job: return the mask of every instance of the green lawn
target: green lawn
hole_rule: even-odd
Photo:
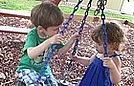
[[[105,13],[106,17],[111,18],[124,19],[131,21],[134,21],[134,16],[121,14],[117,14],[109,13]],[[64,12],[62,13],[67,13],[67,14],[71,13],[73,9],[68,7],[69,8],[60,6],[60,9]],[[77,14],[84,15],[85,10],[80,9],[74,14]],[[92,10],[90,10],[89,13],[90,16],[94,16],[94,11]],[[100,15],[101,14],[97,15],[100,16]]]
[[[35,0],[0,0],[0,8],[3,9],[16,10],[29,10],[30,11],[32,9],[35,4],[36,6],[36,4]]]
[[[32,0],[0,0],[0,8],[3,9],[18,10],[25,10],[30,11],[36,4],[40,3],[39,0],[38,1]],[[134,16],[120,14],[106,13],[105,12],[106,16],[106,17],[110,18],[114,18],[125,19],[131,21],[133,21],[134,20]],[[59,6],[63,13],[68,14],[69,14],[74,10],[71,8],[67,7]],[[84,15],[84,11],[86,10],[79,9],[78,10],[75,14],[77,14]],[[94,11],[92,10],[90,10],[89,13],[90,16],[94,16]],[[100,16],[99,14],[98,16]]]

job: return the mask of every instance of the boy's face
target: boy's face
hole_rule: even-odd
[[[58,34],[59,30],[60,32],[61,26],[60,24],[59,26],[55,26],[49,27],[45,30],[44,28],[44,33],[48,36],[52,36],[56,34]]]

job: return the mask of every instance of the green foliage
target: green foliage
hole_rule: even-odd
[[[0,8],[3,9],[16,10],[31,10],[34,5],[35,5],[35,1],[33,0],[0,0]]]
[[[107,18],[111,18],[124,19],[131,21],[134,21],[134,16],[130,15],[119,14],[111,13],[105,13],[106,17]],[[72,8],[60,6],[60,8],[64,14],[65,13],[69,14],[74,10]],[[79,15],[84,15],[85,10],[81,9],[77,9],[79,10],[74,14],[79,14],[77,15],[81,14]],[[94,16],[94,10],[90,10],[89,13],[90,16]],[[100,17],[100,13],[98,16]]]
[[[63,13],[69,14],[74,10],[70,7],[66,7],[60,6],[60,10],[61,9]],[[81,16],[84,12],[84,10],[80,9],[78,9],[75,14],[79,14],[78,15],[80,14]]]

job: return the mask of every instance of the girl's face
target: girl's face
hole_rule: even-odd
[[[103,54],[104,52],[104,50],[103,43],[96,43],[96,51],[97,49],[98,53]],[[112,49],[110,44],[107,44],[108,54],[114,53],[114,50]]]
[[[104,52],[103,43],[96,43],[96,49],[98,53],[103,54]]]

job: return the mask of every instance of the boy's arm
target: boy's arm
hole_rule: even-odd
[[[59,55],[60,53],[61,55],[66,53],[72,46],[74,42],[73,39],[71,42],[71,40],[63,46],[59,51]]]
[[[45,50],[50,46],[51,42],[49,40],[49,39],[45,41],[39,45],[35,47],[29,47],[27,50],[27,51],[29,58],[34,59],[35,58],[43,52],[45,51],[43,50]]]
[[[79,40],[80,39],[80,35],[76,33],[77,34],[74,34],[66,44],[59,50],[59,54],[65,54],[72,46],[76,40],[77,38]]]
[[[34,58],[35,58],[43,52],[45,51],[43,50],[46,50],[50,45],[55,44],[60,44],[60,43],[62,39],[63,38],[61,34],[57,34],[53,36],[43,42],[37,46],[33,47],[29,47],[27,50],[27,51],[29,58],[33,59]]]

